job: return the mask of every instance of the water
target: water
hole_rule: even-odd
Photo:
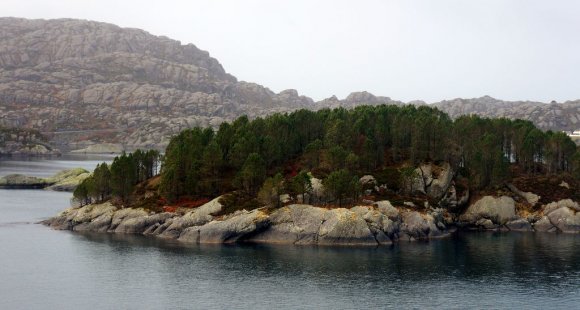
[[[189,246],[145,237],[104,234],[82,234],[52,230],[33,223],[56,213],[67,206],[71,194],[34,190],[0,190],[0,309],[173,309],[246,308],[353,309],[378,308],[529,308],[574,309],[580,307],[580,236],[566,235],[514,233],[472,233],[458,235],[452,238],[422,243],[404,243],[393,247],[369,248],[348,248],[269,246]],[[32,166],[25,173],[41,175],[54,168],[76,164],[67,160]],[[5,161],[0,168],[0,176],[17,169]],[[99,161],[80,163],[89,166]]]

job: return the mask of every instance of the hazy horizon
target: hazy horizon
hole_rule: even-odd
[[[580,98],[575,69],[579,68],[580,42],[575,36],[580,24],[575,14],[580,8],[580,4],[573,1],[558,1],[558,5],[537,1],[473,1],[447,0],[434,2],[422,0],[408,1],[319,1],[315,2],[303,1],[165,1],[161,4],[154,1],[93,1],[60,0],[48,2],[37,0],[20,1],[6,0],[2,15],[27,18],[77,18],[111,23],[124,27],[140,28],[155,35],[163,35],[186,44],[191,43],[208,52],[222,64],[227,71],[241,80],[261,84],[277,92],[290,88],[297,89],[299,93],[320,100],[335,95],[341,99],[354,91],[365,91],[403,101],[422,100],[430,103],[457,98],[476,98],[486,95],[503,100],[520,101],[562,102]]]

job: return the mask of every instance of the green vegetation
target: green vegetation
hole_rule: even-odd
[[[160,156],[159,152],[154,150],[145,151],[137,150],[136,152],[128,154],[123,153],[122,155],[115,158],[110,166],[105,163],[97,165],[91,176],[84,180],[74,191],[73,196],[82,205],[95,202],[99,203],[115,197],[123,202],[127,202],[134,189],[137,184],[153,177],[159,171]]]
[[[301,110],[288,114],[277,114],[251,121],[246,117],[241,117],[231,123],[223,123],[217,132],[210,128],[195,128],[184,130],[172,139],[166,150],[161,171],[160,193],[169,204],[185,199],[207,198],[236,191],[235,196],[254,205],[258,201],[263,204],[279,206],[279,196],[286,193],[304,201],[312,189],[311,174],[323,179],[323,183],[338,204],[342,205],[345,199],[357,199],[361,193],[358,177],[370,173],[393,191],[402,191],[418,164],[425,162],[447,162],[467,180],[469,188],[480,190],[503,184],[513,178],[515,173],[522,175],[543,175],[569,173],[580,179],[580,154],[575,144],[564,133],[538,130],[531,122],[519,120],[495,119],[467,116],[452,120],[444,112],[425,106],[382,106],[360,106],[352,110],[340,109],[315,111]],[[110,195],[127,201],[134,185],[154,175],[150,169],[141,170],[149,153],[141,153],[117,157],[110,168],[110,183],[97,181],[107,172],[101,166],[84,188],[79,187],[76,197],[99,201]],[[158,154],[153,154],[153,163],[157,164]]]

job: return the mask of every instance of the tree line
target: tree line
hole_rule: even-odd
[[[164,153],[159,189],[162,196],[171,203],[183,198],[212,197],[235,190],[243,191],[250,196],[258,196],[263,203],[278,204],[280,195],[287,194],[305,199],[312,190],[311,178],[313,174],[322,179],[324,186],[340,204],[344,198],[356,198],[362,191],[357,177],[368,174],[383,175],[394,184],[404,182],[389,172],[395,167],[403,175],[422,162],[448,162],[467,179],[471,188],[480,189],[501,184],[511,178],[512,171],[530,174],[572,173],[580,180],[580,150],[565,133],[539,130],[529,121],[504,119],[489,119],[473,115],[460,117],[454,120],[440,110],[426,106],[405,106],[381,105],[377,106],[360,106],[350,110],[342,108],[315,111],[303,110],[251,120],[243,116],[230,123],[222,123],[218,130],[198,127],[184,130],[172,138]],[[74,196],[88,202],[101,201],[115,196],[126,202],[135,184],[154,176],[160,159],[159,152],[137,152],[116,157],[111,166],[100,164],[91,177],[77,188]]]
[[[73,198],[82,205],[103,202],[112,198],[116,198],[124,202],[128,202],[131,194],[137,184],[153,177],[158,174],[160,166],[161,157],[159,152],[155,150],[138,150],[130,154],[123,153],[122,155],[115,157],[110,165],[104,162],[98,165],[90,176],[78,185],[73,194]]]
[[[379,172],[389,166],[414,165],[423,162],[448,162],[468,178],[471,187],[478,189],[500,184],[511,177],[510,167],[517,166],[526,174],[578,173],[580,166],[580,155],[574,142],[563,132],[541,131],[527,120],[489,119],[471,115],[452,120],[446,113],[427,106],[360,106],[350,110],[342,108],[315,111],[301,110],[287,114],[278,114],[250,121],[245,115],[230,123],[223,123],[216,132],[210,128],[194,128],[185,130],[173,138],[167,148],[161,175],[161,193],[171,201],[188,196],[211,196],[237,189],[255,196],[264,184],[272,191],[292,192],[288,186],[281,190],[273,178],[280,173],[287,184],[303,170],[316,172],[324,177],[325,187],[333,190],[337,198],[347,195],[357,196],[356,182],[351,182],[357,176]]]

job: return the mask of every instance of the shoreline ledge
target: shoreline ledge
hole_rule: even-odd
[[[168,212],[154,213],[139,209],[117,207],[108,202],[67,209],[40,223],[57,230],[106,233],[137,234],[175,240],[190,244],[253,243],[343,246],[382,246],[404,241],[425,240],[448,237],[458,229],[471,230],[580,233],[580,207],[577,202],[567,199],[545,205],[539,211],[524,218],[516,215],[514,199],[507,196],[496,197],[485,196],[472,204],[461,214],[452,214],[442,209],[433,209],[421,212],[407,208],[394,207],[389,201],[379,201],[369,206],[356,206],[349,209],[345,208],[327,209],[323,207],[301,204],[293,204],[272,210],[261,208],[250,211],[244,210],[225,215],[217,216],[223,208],[219,197],[197,208],[182,214]]]
[[[47,178],[43,178],[18,174],[12,174],[0,177],[0,189],[43,189],[48,190],[73,192],[76,187],[84,180],[90,176],[90,172],[82,168],[74,168],[70,169],[65,169],[58,172],[52,176]]]

